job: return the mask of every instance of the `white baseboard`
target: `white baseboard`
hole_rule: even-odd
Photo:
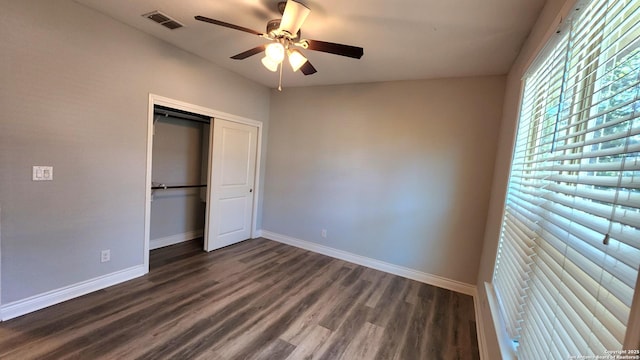
[[[260,228],[259,230],[255,230],[253,233],[253,239],[258,238],[263,236],[262,230]]]
[[[60,303],[68,300],[130,280],[143,275],[146,273],[145,268],[143,265],[133,267],[115,272],[61,288],[47,292],[24,299],[2,305],[0,309],[1,320],[4,321]]]
[[[262,230],[262,237],[293,246],[339,259],[378,270],[407,278],[435,286],[476,297],[476,286],[474,285],[449,279],[405,267],[366,257],[341,250],[329,247],[311,242],[294,238],[265,230]]]
[[[203,229],[197,230],[169,236],[150,240],[149,245],[151,250],[163,247],[198,238],[203,236]]]

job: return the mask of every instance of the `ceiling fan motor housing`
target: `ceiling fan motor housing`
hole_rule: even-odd
[[[268,22],[266,28],[266,33],[269,34],[270,34],[279,28],[281,21],[281,19],[273,19]]]
[[[269,21],[268,22],[266,28],[266,34],[267,34],[275,39],[282,38],[286,38],[294,42],[301,38],[301,30],[294,36],[283,30],[280,30],[281,19],[274,19]]]

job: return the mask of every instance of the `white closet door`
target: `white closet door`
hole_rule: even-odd
[[[207,215],[208,219],[205,240],[205,250],[210,251],[242,241],[250,238],[252,222],[257,145],[257,127],[247,125],[219,119],[214,119],[210,159],[211,159]]]

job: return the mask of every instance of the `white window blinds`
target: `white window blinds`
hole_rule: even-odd
[[[512,163],[502,229],[493,283],[508,333],[517,345],[517,356],[522,359],[566,359],[571,356],[604,355],[606,351],[622,349],[640,261],[640,0],[594,0],[581,3],[579,12],[551,47],[542,52],[546,55],[525,78],[525,86]]]

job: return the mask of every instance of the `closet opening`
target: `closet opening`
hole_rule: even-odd
[[[152,147],[149,251],[188,241],[198,241],[204,249],[204,234],[206,226],[208,177],[209,169],[209,148],[211,117],[158,105],[153,106],[153,132]]]
[[[149,257],[150,251],[181,243],[185,246],[195,245],[208,252],[259,236],[257,228],[258,199],[260,192],[260,166],[262,135],[262,122],[149,93],[149,105],[147,128],[147,148],[144,238],[143,249],[144,265],[148,272],[150,268]]]

